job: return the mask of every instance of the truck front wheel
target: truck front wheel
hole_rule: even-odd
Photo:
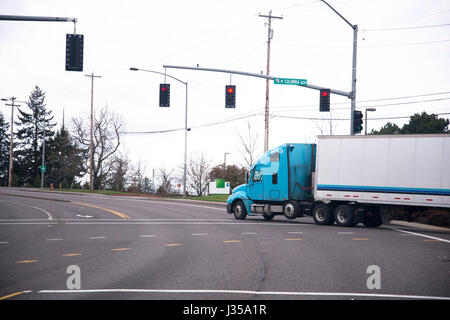
[[[287,202],[283,205],[283,213],[287,219],[294,219],[301,215],[300,214],[301,209],[299,204],[296,201],[292,200]]]
[[[313,210],[313,218],[315,223],[319,225],[329,225],[333,224],[334,220],[334,216],[330,205],[325,204],[321,203],[321,204],[316,205]]]
[[[236,201],[233,207],[233,209],[234,217],[238,220],[243,220],[245,219],[247,215],[247,211],[244,204],[241,200],[237,200],[239,201]]]

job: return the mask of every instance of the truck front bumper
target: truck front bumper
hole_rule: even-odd
[[[232,213],[232,205],[229,203],[227,203],[226,206],[227,213],[230,214]]]

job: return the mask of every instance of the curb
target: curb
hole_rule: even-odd
[[[424,229],[436,231],[445,231],[450,232],[450,228],[443,227],[439,226],[430,225],[421,223],[404,221],[398,220],[391,220],[390,223],[391,225],[395,225],[402,226],[411,227],[415,228]]]

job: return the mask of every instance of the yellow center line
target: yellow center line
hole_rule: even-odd
[[[359,241],[365,241],[370,239],[368,238],[352,238],[352,240]]]
[[[174,243],[170,244],[164,244],[164,246],[181,246],[184,244],[177,243]]]
[[[239,240],[226,240],[222,242],[226,243],[238,243],[241,241]]]
[[[131,248],[117,248],[113,249],[110,250],[114,251],[122,251],[131,250]]]
[[[441,240],[435,239],[426,239],[422,241],[429,242],[443,242]]]
[[[284,240],[290,241],[303,240],[302,238],[287,238]]]
[[[82,254],[80,253],[71,253],[67,254],[62,254],[62,256],[70,257],[71,256],[78,256]]]
[[[118,211],[94,205],[86,203],[71,201],[71,203],[78,205],[90,207],[106,211],[114,214],[124,219],[129,219],[131,218],[127,215]]]
[[[17,263],[34,263],[39,261],[37,260],[22,260],[20,261],[15,262]]]
[[[4,300],[12,297],[26,293],[28,293],[31,291],[22,291],[18,292],[8,295],[0,297],[0,300]]]

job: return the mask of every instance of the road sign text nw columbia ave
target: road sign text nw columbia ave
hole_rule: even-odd
[[[307,85],[307,80],[305,79],[298,79],[280,78],[274,78],[274,84],[294,85],[305,86]]]

